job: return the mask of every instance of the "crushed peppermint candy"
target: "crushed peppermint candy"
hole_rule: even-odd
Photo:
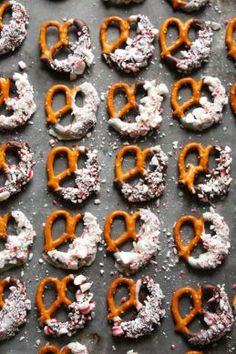
[[[157,216],[149,209],[139,209],[140,214],[141,226],[136,236],[136,240],[133,244],[133,249],[130,251],[120,251],[113,253],[116,260],[116,266],[119,271],[127,275],[135,273],[147,264],[149,263],[153,256],[155,256],[157,252],[160,248],[159,235],[160,237],[160,222]]]
[[[11,19],[8,24],[4,24],[0,31],[0,55],[2,55],[13,51],[22,44],[27,34],[27,26],[29,22],[29,17],[27,12],[24,6],[16,1],[10,0],[9,2],[12,12]]]
[[[84,276],[75,276],[70,273],[70,277],[76,287],[75,300],[71,304],[67,306],[68,314],[68,320],[63,322],[56,319],[55,318],[47,320],[41,323],[44,328],[45,335],[59,337],[63,335],[71,336],[77,332],[80,329],[84,328],[86,322],[90,321],[94,316],[93,311],[95,307],[95,303],[93,299],[93,294],[90,290],[92,283]]]
[[[112,318],[112,334],[116,336],[128,338],[138,338],[146,335],[150,335],[154,331],[154,327],[160,325],[161,320],[165,314],[165,310],[162,309],[162,304],[164,296],[160,287],[158,283],[155,283],[153,279],[147,276],[145,276],[137,281],[136,286],[136,294],[137,306],[136,304],[137,315],[134,320],[127,321],[123,321],[119,316]],[[148,293],[149,293],[142,304],[139,300],[140,291],[143,286],[147,289]]]
[[[185,115],[180,119],[183,126],[189,129],[196,131],[202,131],[210,127],[215,124],[222,122],[223,112],[224,106],[228,103],[228,99],[226,91],[220,80],[218,78],[209,76],[205,76],[203,79],[203,84],[208,87],[209,90],[214,101],[210,102],[206,96],[201,97],[199,103],[199,107],[194,108],[192,112],[190,112]]]
[[[120,134],[124,136],[129,136],[133,138],[146,136],[150,131],[154,131],[159,128],[162,121],[162,117],[163,111],[162,105],[164,98],[168,93],[168,87],[164,84],[159,84],[157,85],[155,80],[151,81],[145,81],[142,85],[146,93],[146,95],[141,99],[137,109],[138,113],[135,118],[135,122],[128,122],[124,121],[120,118],[114,117],[110,117],[108,122],[110,126],[114,129]]]
[[[7,130],[14,129],[18,127],[23,126],[31,117],[35,113],[36,109],[36,105],[34,99],[34,90],[32,86],[29,82],[28,77],[26,73],[21,74],[19,73],[14,73],[12,79],[16,87],[17,97],[10,97],[5,100],[4,103],[6,107],[6,110],[13,111],[12,115],[8,116],[0,115],[0,130]]]
[[[33,159],[33,154],[28,144],[24,142],[20,141],[10,141],[6,143],[8,150],[13,149],[11,150],[16,150],[20,160],[19,164],[15,165],[15,164],[10,165],[6,164],[2,169],[6,177],[6,181],[4,186],[0,186],[0,201],[6,200],[11,196],[21,191],[23,186],[27,184],[31,180],[33,176],[33,171],[32,169],[35,163]]]
[[[148,167],[145,167],[143,175],[133,184],[126,182],[116,182],[117,186],[121,191],[125,198],[130,202],[134,203],[139,202],[143,202],[151,200],[155,198],[159,198],[163,193],[166,187],[166,174],[168,163],[168,157],[163,151],[159,145],[154,147],[150,148],[150,157],[152,154]]]
[[[105,60],[110,66],[114,66],[119,69],[127,73],[136,73],[148,65],[150,60],[153,55],[155,49],[153,43],[159,31],[155,28],[147,17],[143,15],[139,14],[140,15],[133,15],[128,18],[128,20],[131,24],[137,24],[137,35],[133,38],[129,37],[126,42],[125,48],[118,48],[112,53],[102,53]]]
[[[99,226],[97,222],[97,218],[90,213],[86,211],[83,216],[83,223],[84,225],[82,234],[75,238],[71,244],[70,242],[69,248],[67,252],[63,252],[56,249],[46,252],[45,250],[43,255],[46,260],[55,266],[61,268],[71,270],[77,270],[84,266],[90,266],[94,262],[97,252],[97,244],[101,241],[101,237],[102,231]]]
[[[205,223],[210,223],[210,231],[213,232],[213,236],[211,233],[206,233],[204,228],[201,238],[203,248],[207,251],[203,253],[195,259],[192,255],[188,258],[188,262],[192,267],[200,269],[214,269],[223,262],[226,257],[229,253],[230,245],[229,235],[230,231],[228,226],[222,216],[215,212],[215,210],[211,207],[210,211],[203,214],[203,218]]]
[[[60,140],[67,140],[82,139],[88,132],[91,129],[95,126],[97,119],[97,113],[100,101],[98,94],[95,88],[92,84],[86,82],[80,85],[79,85],[73,90],[73,94],[71,98],[71,115],[73,119],[69,125],[64,126],[58,122],[54,125],[52,125],[49,131],[50,134]],[[76,97],[79,92],[83,95],[83,102],[84,102],[82,107],[76,106]]]
[[[27,314],[31,308],[31,303],[26,292],[25,284],[19,279],[14,277],[8,277],[4,279],[3,278],[2,282],[6,282],[6,286],[9,285],[9,290],[10,292],[7,298],[8,299],[4,299],[4,304],[0,311],[0,341],[8,339],[16,335],[19,331],[19,327],[23,325],[26,321]]]
[[[204,180],[200,183],[195,186],[194,189],[197,196],[202,202],[208,202],[213,200],[216,198],[222,198],[226,196],[229,190],[232,179],[230,174],[231,170],[232,159],[231,152],[231,148],[228,146],[214,145],[214,149],[217,155],[215,159],[217,166],[213,168],[204,176]]]
[[[203,346],[218,341],[228,333],[232,330],[234,322],[233,310],[232,310],[228,296],[225,291],[223,286],[217,286],[209,284],[204,284],[202,287],[203,296],[210,293],[212,297],[206,302],[213,305],[215,309],[214,311],[207,310],[203,309],[203,319],[208,329],[202,329],[196,333],[189,332],[187,341],[192,345]]]
[[[16,235],[6,235],[6,242],[2,251],[0,251],[0,273],[16,266],[20,266],[30,259],[30,249],[33,243],[36,234],[34,230],[32,225],[25,215],[20,211],[16,210],[9,213],[10,218],[14,220],[15,224]]]

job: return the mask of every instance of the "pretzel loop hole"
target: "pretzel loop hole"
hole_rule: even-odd
[[[130,21],[127,19],[123,19],[117,16],[111,16],[106,19],[103,23],[100,30],[100,36],[101,40],[102,50],[105,53],[111,53],[113,52],[123,44],[126,42],[129,36],[130,30]],[[113,43],[108,43],[107,32],[112,23],[117,25],[118,29],[119,27],[120,34],[119,38],[112,42]]]

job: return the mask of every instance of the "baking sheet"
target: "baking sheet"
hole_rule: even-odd
[[[54,205],[55,196],[47,191],[46,183],[45,162],[50,149],[49,142],[50,138],[45,124],[44,97],[50,85],[68,81],[63,76],[54,73],[41,64],[39,58],[38,39],[40,24],[46,20],[58,20],[75,17],[86,21],[90,28],[96,63],[83,79],[77,80],[78,83],[89,81],[95,86],[101,95],[105,93],[109,85],[122,80],[133,82],[134,78],[109,69],[100,57],[99,28],[102,21],[109,15],[120,15],[124,17],[132,14],[141,13],[147,15],[158,29],[164,19],[175,14],[167,1],[155,0],[147,0],[144,4],[122,9],[107,7],[99,0],[20,0],[28,9],[30,16],[30,24],[27,38],[23,46],[12,55],[1,58],[0,71],[1,76],[7,77],[19,69],[17,63],[22,59],[27,65],[27,72],[36,92],[37,111],[32,120],[24,129],[0,137],[1,142],[14,138],[26,140],[33,148],[37,163],[34,169],[34,178],[24,191],[0,205],[1,214],[16,209],[22,210],[33,222],[37,235],[32,251],[34,257],[26,266],[7,272],[3,275],[22,275],[26,283],[33,307],[26,324],[15,338],[0,344],[0,353],[11,354],[25,353],[26,354],[37,353],[38,347],[48,342],[38,325],[34,297],[38,281],[47,275],[62,277],[67,273],[40,261],[43,244],[43,224],[47,216],[56,208],[64,208],[72,212],[90,211],[97,216],[102,228],[107,214],[112,210],[123,209],[128,211],[135,210],[140,206],[131,206],[123,200],[119,193],[113,186],[113,171],[114,161],[117,150],[127,140],[122,140],[112,131],[108,131],[105,101],[101,102],[96,129],[87,137],[81,141],[80,145],[91,145],[99,150],[99,160],[102,166],[101,177],[103,181],[100,195],[101,205],[94,204],[95,197],[81,206],[75,206],[58,202]],[[156,260],[156,264],[151,264],[133,278],[137,279],[143,274],[150,274],[159,282],[166,296],[164,306],[168,314],[162,324],[151,336],[135,341],[112,338],[106,318],[106,291],[112,279],[110,271],[115,270],[112,256],[105,257],[104,252],[99,250],[95,263],[91,267],[82,269],[81,273],[90,277],[94,283],[93,288],[97,304],[95,319],[71,339],[66,337],[50,341],[61,345],[76,340],[89,345],[92,353],[101,354],[124,354],[132,348],[140,354],[185,353],[188,347],[181,335],[176,334],[170,312],[170,299],[174,290],[185,285],[197,286],[205,281],[220,284],[224,283],[229,296],[233,296],[232,285],[235,281],[236,260],[235,256],[236,234],[235,178],[230,193],[226,199],[216,203],[216,210],[223,215],[230,226],[232,247],[231,254],[223,265],[213,272],[197,272],[190,269],[181,261],[174,267],[169,267],[170,260],[166,257],[172,238],[172,227],[177,218],[184,213],[191,213],[195,208],[199,215],[209,208],[198,203],[177,187],[177,176],[176,159],[179,149],[173,149],[173,142],[178,142],[179,148],[189,141],[194,140],[207,144],[218,142],[229,145],[232,149],[234,160],[232,175],[236,173],[236,159],[235,120],[228,106],[225,111],[223,123],[201,134],[193,134],[180,128],[178,121],[173,121],[168,97],[164,104],[164,117],[160,133],[138,142],[140,146],[145,147],[160,143],[165,152],[169,154],[168,183],[167,190],[159,204],[155,202],[147,204],[159,215],[162,224],[161,243],[161,251]],[[233,63],[227,59],[224,42],[225,22],[235,14],[235,0],[212,0],[212,5],[195,16],[222,23],[222,30],[215,33],[212,53],[208,64],[192,76],[199,78],[205,74],[218,76],[226,87],[235,80],[236,69]],[[136,79],[157,79],[159,83],[165,82],[170,89],[177,76],[165,65],[160,64],[159,47],[157,43],[155,55],[151,65],[136,77]],[[235,332],[215,345],[206,349],[203,353],[214,353],[219,354],[236,352],[236,337]],[[178,11],[177,16],[183,19],[191,17]],[[104,276],[100,275],[100,269],[104,269]],[[175,350],[171,350],[171,345],[175,345]],[[74,143],[65,143],[68,147]],[[105,263],[103,268],[98,263]]]

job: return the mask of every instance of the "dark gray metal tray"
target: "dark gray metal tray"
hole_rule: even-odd
[[[140,146],[151,146],[159,143],[167,154],[169,152],[168,186],[159,206],[155,202],[147,204],[159,215],[162,224],[161,243],[161,252],[156,258],[156,264],[151,264],[133,278],[137,279],[143,274],[150,274],[159,282],[165,294],[165,307],[167,314],[160,327],[149,337],[136,341],[128,341],[121,339],[113,339],[107,322],[106,295],[108,286],[113,279],[110,275],[110,271],[115,269],[113,257],[105,257],[104,251],[99,251],[95,262],[90,268],[82,269],[81,273],[90,276],[94,283],[93,288],[97,304],[95,319],[75,336],[71,340],[67,338],[51,341],[60,345],[76,340],[89,344],[92,353],[101,354],[124,354],[132,348],[140,354],[169,353],[184,354],[188,347],[181,336],[175,333],[173,321],[170,312],[170,301],[173,291],[181,286],[188,285],[197,286],[206,280],[218,284],[224,283],[229,296],[233,296],[232,285],[235,281],[236,261],[235,255],[236,239],[236,217],[235,196],[236,158],[235,119],[227,106],[222,124],[208,130],[203,134],[193,134],[180,128],[178,122],[172,119],[169,98],[164,103],[164,117],[160,132],[139,142]],[[50,149],[49,142],[50,138],[45,124],[44,97],[47,90],[53,83],[68,82],[64,77],[55,74],[40,63],[38,43],[39,29],[42,22],[53,19],[58,20],[75,17],[84,20],[90,28],[96,63],[84,78],[76,81],[80,83],[88,80],[95,85],[100,94],[105,93],[109,85],[118,81],[133,82],[134,78],[109,69],[100,57],[99,30],[101,22],[109,15],[120,15],[125,17],[131,14],[141,13],[147,15],[158,29],[165,18],[176,15],[182,19],[191,17],[180,12],[174,13],[167,0],[146,0],[143,4],[124,9],[107,7],[99,0],[21,0],[30,13],[30,24],[27,38],[23,46],[12,55],[1,58],[0,71],[1,76],[6,77],[18,70],[18,62],[23,59],[27,65],[27,72],[36,92],[37,111],[32,120],[33,124],[28,124],[23,130],[0,136],[0,142],[13,138],[25,140],[32,146],[37,163],[34,170],[34,178],[24,191],[0,206],[1,215],[10,210],[21,209],[31,219],[37,232],[37,236],[32,250],[33,258],[26,266],[10,271],[3,275],[21,275],[27,284],[27,289],[32,301],[33,307],[26,324],[15,338],[0,344],[0,354],[37,353],[39,341],[42,346],[49,340],[44,336],[38,325],[35,304],[35,290],[40,279],[49,275],[62,277],[66,272],[40,262],[43,244],[43,224],[49,213],[57,208],[64,208],[72,212],[88,210],[98,217],[101,228],[109,211],[118,209],[135,210],[139,206],[131,206],[123,200],[118,191],[113,188],[113,169],[116,152],[123,142],[115,133],[108,130],[105,101],[101,102],[96,129],[78,145],[88,144],[99,149],[99,159],[102,166],[101,176],[103,181],[100,195],[101,205],[94,205],[94,197],[80,207],[58,202],[53,204],[55,196],[47,191],[47,179],[45,169],[46,158]],[[180,147],[191,140],[196,140],[205,144],[218,142],[228,144],[232,149],[234,160],[232,174],[234,178],[231,190],[227,198],[216,203],[216,210],[223,215],[230,226],[232,247],[231,254],[223,265],[213,272],[197,272],[190,269],[181,261],[174,267],[168,266],[174,261],[166,257],[172,238],[172,226],[179,216],[197,208],[199,215],[209,208],[199,204],[177,187],[177,175],[176,159]],[[213,48],[209,62],[193,76],[198,78],[202,75],[207,74],[219,77],[227,88],[235,81],[236,73],[234,64],[227,59],[224,41],[225,24],[235,13],[235,0],[211,0],[211,6],[195,16],[222,23],[222,30],[215,32]],[[166,66],[160,64],[158,43],[155,56],[150,66],[136,77],[140,79],[157,79],[159,83],[164,82],[170,88],[177,76]],[[236,338],[235,331],[230,336],[208,348],[203,352],[219,354],[236,352]],[[104,263],[104,276],[100,274],[100,262]],[[173,149],[173,141],[179,141],[177,150]],[[173,344],[177,347],[174,351],[170,348]]]

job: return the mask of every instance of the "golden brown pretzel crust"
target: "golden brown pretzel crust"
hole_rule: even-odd
[[[202,290],[201,288],[196,291],[196,290],[190,287],[184,287],[179,289],[175,292],[174,293],[172,297],[172,313],[175,323],[175,327],[176,331],[181,333],[185,335],[189,334],[190,330],[189,332],[188,326],[193,320],[197,315],[202,313]],[[182,297],[186,295],[191,298],[193,304],[192,307],[191,311],[183,318],[180,314],[179,309],[179,303]]]
[[[118,278],[112,282],[108,290],[107,297],[107,303],[109,312],[108,315],[108,319],[111,319],[115,317],[119,316],[131,308],[136,307],[137,303],[136,294],[136,286],[135,282],[131,279],[127,278]],[[124,285],[128,287],[130,295],[129,294],[129,299],[124,302],[119,306],[117,308],[115,301],[115,294],[117,290],[117,289],[120,285]]]
[[[230,102],[231,108],[234,114],[236,114],[236,83],[235,83],[231,86],[230,93]]]
[[[44,251],[47,252],[54,250],[60,245],[68,241],[69,240],[74,240],[76,237],[75,230],[76,232],[76,227],[80,220],[82,220],[82,215],[79,213],[72,215],[68,212],[64,210],[57,210],[53,212],[52,212],[47,219],[45,225],[45,238]],[[54,240],[53,241],[52,232],[52,228],[55,221],[60,218],[64,218],[66,226],[65,231],[61,236]]]
[[[47,21],[42,24],[40,30],[40,34],[39,39],[41,54],[41,60],[48,61],[52,61],[55,54],[57,50],[61,49],[63,47],[67,47],[69,42],[68,32],[69,28],[73,25],[74,21],[75,20],[71,19],[61,24],[60,22],[56,21]],[[47,44],[47,29],[50,27],[54,27],[57,29],[58,33],[58,41],[49,48]]]
[[[194,182],[195,178],[199,173],[208,172],[209,155],[213,151],[214,147],[210,145],[206,147],[199,143],[194,142],[186,145],[185,146],[182,150],[179,155],[178,163],[179,171],[179,183],[180,183],[186,186],[191,193],[194,193]],[[189,163],[186,171],[185,161],[188,154],[194,151],[198,152],[199,158],[199,163],[197,166]]]
[[[181,79],[174,84],[172,88],[171,98],[171,102],[173,110],[173,116],[174,116],[180,119],[185,116],[185,112],[190,108],[195,105],[198,105],[200,101],[201,96],[201,92],[203,84],[203,80],[194,80],[193,78],[187,77],[189,78],[185,78]],[[188,100],[181,104],[179,104],[178,96],[180,91],[184,86],[187,86],[191,88],[192,92],[192,97],[188,99]]]
[[[67,347],[65,347],[61,349],[59,347],[52,345],[47,345],[43,347],[39,349],[39,350],[38,354],[70,354],[71,352],[71,350]]]
[[[63,305],[67,306],[71,304],[71,300],[67,297],[67,285],[73,280],[70,275],[69,275],[60,280],[61,279],[50,277],[42,279],[38,286],[36,293],[36,303],[39,313],[39,321],[43,323],[48,320],[52,319],[52,315]],[[57,294],[57,296],[54,302],[47,308],[45,306],[43,296],[45,288],[48,284],[52,284],[55,286],[55,290]]]
[[[125,146],[119,150],[119,151],[116,158],[115,167],[115,182],[121,182],[119,183],[125,182],[136,176],[140,175],[139,174],[143,175],[145,170],[145,163],[148,156],[151,152],[151,149],[149,148],[143,150],[141,149],[136,145],[128,145],[130,146]],[[136,157],[136,161],[135,166],[127,172],[123,173],[122,163],[125,155],[125,154],[129,152],[133,152],[134,153]]]
[[[46,120],[47,118],[47,123],[54,124],[56,124],[64,115],[72,110],[72,98],[75,92],[78,88],[78,86],[74,86],[70,88],[66,85],[62,84],[59,84],[52,86],[48,91],[46,95],[45,104],[45,110],[47,115]],[[58,110],[54,111],[52,106],[54,97],[58,92],[64,93],[65,97],[65,105]]]
[[[112,53],[124,43],[126,42],[129,36],[130,30],[130,23],[129,19],[122,19],[121,17],[115,16],[111,16],[107,18],[106,18],[102,24],[100,30],[100,39],[103,53]],[[115,23],[118,27],[120,31],[120,37],[112,43],[108,43],[107,34],[108,27],[112,24],[110,23]]]
[[[137,89],[139,88],[139,84],[132,84],[130,85],[126,83],[122,82],[123,83],[116,83],[112,85],[108,92],[107,99],[107,105],[108,113],[110,118],[121,118],[124,116],[133,109],[137,109],[138,108],[138,104],[136,100]],[[123,108],[122,108],[118,111],[116,111],[115,106],[115,97],[118,91],[124,91],[127,101]]]
[[[140,217],[140,212],[135,212],[135,213],[131,215],[124,211],[120,210],[119,211],[115,211],[110,213],[107,218],[105,222],[104,229],[104,235],[105,241],[107,245],[107,251],[110,252],[114,253],[119,251],[119,247],[127,241],[130,240],[136,241],[136,222]],[[121,218],[124,220],[125,224],[125,232],[115,239],[112,238],[112,225],[114,221],[117,218]]]
[[[3,17],[5,13],[8,9],[12,7],[12,5],[8,2],[3,3],[0,7],[0,31],[2,30],[4,25],[3,22]]]
[[[59,189],[61,181],[62,181],[73,174],[77,169],[77,167],[79,156],[79,149],[77,145],[73,150],[69,148],[64,146],[59,146],[61,147],[56,147],[52,149],[49,153],[47,162],[48,182],[48,187],[52,188],[55,191]],[[68,167],[58,175],[55,175],[54,170],[54,164],[56,156],[62,154],[66,154],[68,163]]]
[[[204,225],[204,221],[203,217],[199,218],[190,215],[186,215],[179,218],[176,223],[174,227],[174,236],[176,245],[179,252],[178,255],[186,261],[187,261],[192,252],[200,242],[201,238],[202,233],[203,235]],[[193,227],[194,231],[194,236],[191,240],[188,245],[183,245],[181,235],[181,231],[182,227],[187,224],[189,224]]]
[[[188,20],[189,21],[183,22],[177,18],[172,17],[167,19],[162,23],[160,30],[160,38],[159,36],[161,51],[161,58],[164,59],[173,54],[173,52],[177,50],[179,48],[184,45],[189,48],[190,47],[192,42],[191,41],[189,37],[189,32],[194,22],[193,18]],[[167,44],[166,35],[167,37],[168,28],[173,25],[176,26],[178,30],[179,34],[179,35],[175,42],[172,44],[168,46]]]
[[[234,32],[236,28],[236,17],[234,18],[232,18],[228,23],[226,30],[226,38],[225,38],[227,49],[228,47],[228,56],[232,58],[234,60],[236,60],[236,44],[234,40]]]

